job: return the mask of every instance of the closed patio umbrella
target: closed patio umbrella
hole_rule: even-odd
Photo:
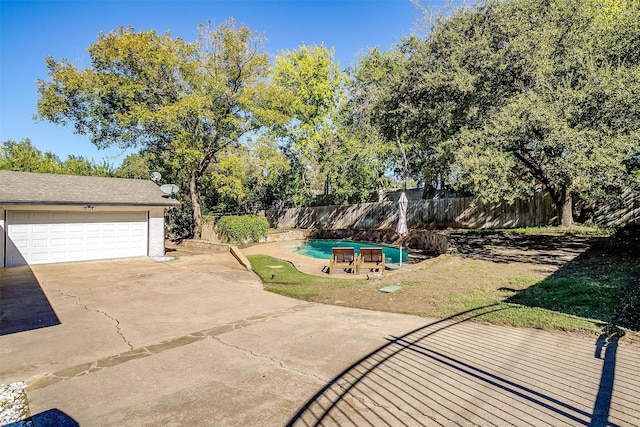
[[[408,232],[406,221],[406,213],[408,205],[408,200],[406,196],[404,190],[400,196],[398,203],[398,207],[399,217],[398,222],[396,228],[396,232],[401,236],[400,245],[400,258],[399,265],[402,266],[402,240]]]

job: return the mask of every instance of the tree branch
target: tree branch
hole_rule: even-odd
[[[513,153],[524,165],[532,174],[536,178],[542,182],[549,191],[554,202],[559,203],[560,201],[560,195],[556,189],[545,175],[543,169],[539,166],[534,164],[530,159],[526,158],[523,154],[516,150],[514,150]]]

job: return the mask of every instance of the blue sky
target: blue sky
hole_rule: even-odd
[[[55,153],[64,160],[70,154],[85,155],[97,161],[104,159],[117,166],[125,155],[118,149],[97,150],[89,140],[73,133],[72,128],[34,120],[37,100],[36,80],[47,78],[44,57],[50,55],[57,59],[67,58],[77,64],[88,64],[87,47],[96,41],[99,32],[107,32],[117,27],[133,25],[136,30],[170,31],[173,36],[179,36],[191,42],[196,39],[198,24],[210,21],[214,24],[221,23],[233,15],[239,24],[244,24],[266,37],[266,50],[272,54],[297,48],[303,43],[310,45],[323,43],[328,47],[334,47],[341,69],[355,63],[359,55],[374,46],[387,50],[418,28],[421,14],[409,0],[317,0],[155,1],[100,1],[96,0],[74,1],[20,1],[0,0],[0,142],[29,138],[38,149]]]

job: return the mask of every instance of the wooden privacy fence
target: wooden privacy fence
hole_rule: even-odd
[[[597,207],[594,213],[593,222],[598,225],[603,226],[614,227],[623,226],[629,224],[640,224],[640,191],[630,189],[626,189],[619,200],[608,204]]]
[[[510,205],[504,202],[491,204],[486,204],[476,201],[471,197],[447,199],[410,201],[407,210],[407,224],[411,228],[508,228],[551,225],[555,223],[557,218],[552,200],[548,193],[540,192],[527,199],[520,199]],[[381,202],[379,203],[367,203],[342,206],[330,206],[268,210],[263,213],[269,221],[271,227],[285,229],[348,229],[352,228],[363,229],[394,228],[398,219],[397,202]]]

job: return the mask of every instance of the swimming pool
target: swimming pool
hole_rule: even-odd
[[[333,247],[354,247],[358,255],[361,247],[382,247],[386,263],[399,263],[399,248],[387,246],[340,240],[310,240],[302,242],[300,245],[295,245],[295,252],[304,255],[320,259],[327,259],[331,258]],[[402,261],[407,262],[408,254],[404,249],[402,252]]]

